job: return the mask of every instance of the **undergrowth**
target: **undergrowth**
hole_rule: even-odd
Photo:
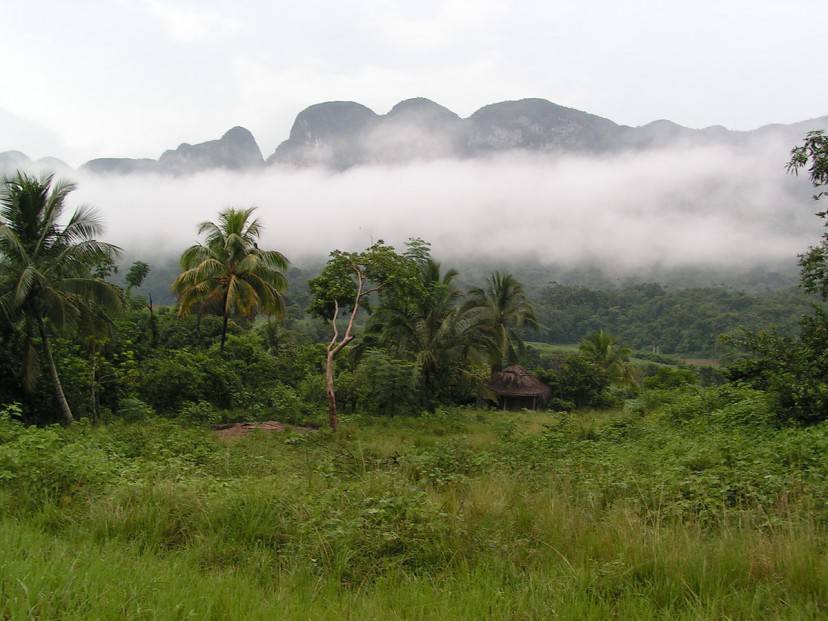
[[[828,426],[778,426],[761,392],[729,386],[649,391],[617,412],[513,413],[460,409],[415,417],[383,418],[345,416],[340,433],[256,433],[220,441],[208,427],[157,419],[95,427],[79,424],[70,429],[23,427],[8,412],[0,417],[0,617],[9,619],[176,618],[542,619],[551,618],[821,618],[828,614]]]

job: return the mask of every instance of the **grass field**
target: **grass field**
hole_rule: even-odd
[[[0,420],[0,619],[821,619],[828,615],[828,463],[828,427],[776,428],[757,392],[710,388],[692,393],[652,392],[621,411],[562,414],[451,409],[432,416],[393,419],[345,417],[340,433],[255,433],[221,441],[208,428],[190,428],[162,419],[97,428],[31,429]]]
[[[718,367],[720,363],[719,359],[709,358],[696,358],[688,357],[676,354],[664,354],[659,356],[661,359],[673,361],[674,364],[686,364],[691,366],[708,367]],[[526,344],[536,349],[542,354],[576,353],[579,349],[578,344],[558,344],[538,342],[531,342]],[[661,364],[640,356],[633,352],[631,359],[632,362],[638,364]]]

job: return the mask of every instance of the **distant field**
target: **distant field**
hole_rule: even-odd
[[[573,353],[578,351],[578,344],[558,344],[538,342],[527,342],[528,345],[538,350],[542,353],[561,353],[559,352]]]
[[[719,360],[710,358],[691,358],[673,354],[658,354],[663,359],[673,360],[676,365],[682,363],[694,366],[706,366],[717,367],[721,364]],[[545,354],[556,353],[573,353],[578,351],[578,344],[558,344],[538,342],[529,342],[528,345]],[[650,360],[645,357],[640,357],[635,351],[632,357],[632,361],[637,363],[664,364]]]
[[[716,367],[720,366],[720,362],[718,359],[700,358],[689,358],[679,357],[680,360],[686,364],[693,366],[705,366]]]

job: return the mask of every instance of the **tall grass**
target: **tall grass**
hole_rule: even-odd
[[[653,395],[629,413],[574,415],[457,410],[428,417],[396,419],[345,418],[341,434],[255,434],[222,443],[207,429],[185,428],[168,421],[69,430],[25,429],[5,421],[0,427],[0,619],[699,619],[819,619],[828,615],[828,534],[826,528],[828,427],[775,428],[754,393],[719,391]]]

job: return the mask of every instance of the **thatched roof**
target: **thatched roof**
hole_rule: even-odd
[[[550,396],[551,389],[521,366],[514,365],[504,369],[499,373],[487,384],[488,388],[500,396],[515,397],[539,397],[546,401]]]

